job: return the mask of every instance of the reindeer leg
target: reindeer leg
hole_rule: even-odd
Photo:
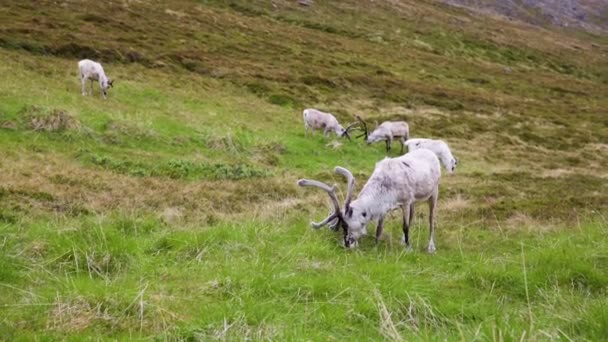
[[[390,139],[388,139],[385,141],[386,145],[386,152],[388,153],[390,151],[391,147],[391,143]]]
[[[409,221],[410,227],[413,223],[413,221],[415,213],[415,207],[413,202],[410,206],[409,215]]]
[[[411,250],[411,246],[409,240],[409,230],[411,222],[411,216],[412,208],[414,207],[414,203],[411,203],[408,205],[403,206],[403,231],[404,233],[403,242],[406,247],[407,250]]]
[[[401,144],[401,148],[400,155],[404,154],[403,153],[405,141],[402,137],[402,139],[400,139]]]
[[[435,247],[434,238],[434,230],[435,210],[437,202],[438,196],[438,188],[436,188],[433,195],[429,198],[429,226],[430,238],[428,248],[428,252],[430,253],[434,253],[436,249]]]
[[[378,223],[376,231],[376,244],[378,243],[381,236],[383,232],[384,221],[384,217],[382,215],[378,221]]]

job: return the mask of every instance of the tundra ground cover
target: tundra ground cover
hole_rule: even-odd
[[[317,2],[309,10],[287,1],[263,2],[178,1],[166,6],[147,2],[85,3],[78,8],[69,2],[30,4],[9,1],[0,12],[0,233],[0,336],[6,340],[108,338],[187,340],[231,339],[312,339],[467,340],[556,339],[597,340],[607,335],[606,288],[608,283],[607,186],[608,139],[606,37],[545,29],[492,18],[474,17],[461,10],[429,2]],[[336,164],[352,169],[360,187],[384,154],[384,146],[304,135],[300,112],[304,106],[324,108],[346,123],[359,113],[371,122],[395,118],[407,119],[413,136],[446,138],[460,162],[456,174],[441,179],[436,255],[426,255],[427,222],[425,205],[419,205],[413,230],[414,252],[406,253],[398,242],[401,230],[398,212],[389,217],[382,242],[377,245],[369,238],[355,252],[341,249],[333,232],[310,230],[308,221],[325,215],[329,207],[324,194],[297,188],[296,179],[306,177],[342,184],[342,179],[331,172]],[[81,55],[102,60],[116,85],[107,99],[81,96],[75,60]],[[86,38],[92,33],[101,39],[95,46]]]

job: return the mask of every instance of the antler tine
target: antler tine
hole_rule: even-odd
[[[353,127],[354,126],[358,124],[356,121],[355,123],[351,123],[350,125],[346,127],[342,135],[342,136],[346,136],[350,141],[351,139],[349,133],[349,132]]]
[[[360,122],[363,127],[365,139],[366,141],[368,137],[368,131],[366,123],[365,123],[359,115],[355,115],[356,119]]]
[[[354,190],[355,180],[351,172],[345,168],[338,166],[334,169],[335,172],[344,176],[347,180],[347,193],[344,206],[345,210],[349,207],[352,197]]]
[[[317,223],[318,222],[311,222],[311,226],[315,229],[318,229],[324,226],[333,221],[337,219],[337,214],[334,212],[331,213],[331,214],[322,221]]]
[[[359,122],[355,122],[350,124],[346,127],[345,131],[347,131],[347,132],[351,130],[352,129],[357,128],[353,126],[356,126],[360,124]]]
[[[338,231],[340,227],[340,223],[341,221],[337,218],[336,218],[331,222],[330,221],[329,226],[332,231]]]
[[[318,223],[312,222],[311,225],[317,229],[327,224],[331,221],[336,219],[341,220],[342,218],[342,214],[339,203],[338,198],[336,194],[336,190],[335,185],[331,187],[325,183],[313,180],[301,179],[296,183],[300,186],[305,187],[316,187],[328,193],[334,207],[334,212],[322,221]]]

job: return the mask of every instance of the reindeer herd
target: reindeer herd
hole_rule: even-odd
[[[344,202],[341,206],[336,193],[336,187],[316,180],[301,179],[297,182],[298,186],[319,188],[327,193],[333,205],[333,212],[319,223],[311,222],[312,227],[318,229],[327,225],[334,231],[343,230],[343,245],[348,248],[356,247],[360,238],[367,234],[367,225],[372,221],[377,223],[376,236],[377,242],[383,232],[384,218],[390,211],[400,208],[403,214],[403,244],[410,250],[409,229],[414,217],[414,206],[416,202],[426,201],[429,206],[429,240],[427,251],[432,254],[435,250],[434,236],[435,212],[438,198],[441,162],[448,173],[453,173],[458,162],[453,156],[447,144],[443,140],[423,139],[410,139],[408,122],[401,121],[387,121],[380,124],[369,134],[366,122],[360,117],[356,116],[357,121],[344,128],[333,115],[313,108],[303,110],[305,137],[310,129],[312,136],[316,130],[321,130],[325,136],[332,132],[339,136],[351,140],[350,131],[359,130],[363,132],[359,137],[364,137],[367,145],[380,141],[385,141],[387,153],[391,150],[392,141],[398,140],[401,144],[401,155],[405,146],[408,145],[408,153],[395,158],[386,158],[376,163],[374,171],[358,195],[353,201],[355,180],[351,172],[343,167],[335,167],[335,172],[346,178],[347,190]],[[87,79],[91,81],[91,94],[93,89],[93,81],[98,81],[103,98],[106,99],[108,89],[113,87],[113,81],[107,77],[101,64],[85,58],[78,65],[82,88],[82,95],[87,95],[86,86]]]
[[[305,135],[310,128],[313,134],[315,129],[323,130],[324,136],[333,131],[337,136],[350,138],[349,132],[356,129],[362,130],[367,144],[385,140],[387,152],[391,150],[391,142],[398,139],[401,143],[401,154],[406,144],[409,152],[397,158],[386,158],[376,163],[374,171],[354,201],[353,198],[355,180],[351,172],[345,168],[337,166],[334,171],[346,178],[347,190],[344,202],[341,207],[336,192],[336,187],[316,180],[300,179],[297,184],[303,187],[313,187],[321,189],[327,193],[333,205],[333,212],[320,222],[311,222],[312,227],[318,229],[327,225],[334,231],[343,230],[343,245],[348,248],[356,247],[360,238],[367,234],[367,225],[372,221],[377,222],[376,243],[382,235],[385,215],[395,209],[401,208],[403,215],[403,244],[410,250],[409,229],[414,217],[414,206],[416,202],[426,201],[429,206],[429,241],[427,250],[430,254],[435,252],[434,234],[435,220],[435,211],[437,204],[442,163],[448,173],[453,173],[458,162],[453,156],[447,144],[443,140],[423,139],[409,139],[409,125],[403,121],[387,121],[377,126],[375,130],[368,134],[367,123],[356,115],[357,122],[344,128],[332,114],[313,109],[305,109],[303,112]]]

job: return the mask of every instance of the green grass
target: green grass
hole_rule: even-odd
[[[607,296],[608,284],[608,185],[605,167],[608,163],[607,64],[597,46],[605,46],[607,38],[570,31],[537,30],[530,26],[482,17],[427,1],[375,2],[363,9],[357,1],[317,2],[310,8],[284,1],[202,1],[183,1],[162,7],[143,2],[117,3],[85,2],[79,7],[9,2],[0,13],[0,138],[0,339],[283,340],[602,340],[608,333]],[[296,179],[307,177],[345,186],[332,169],[336,164],[352,169],[360,189],[378,161],[386,156],[383,145],[304,135],[301,112],[307,106],[334,112],[341,122],[351,122],[358,113],[370,122],[397,119],[408,120],[413,136],[445,138],[460,161],[456,174],[441,180],[435,255],[427,255],[427,207],[420,203],[413,231],[414,250],[407,253],[401,245],[400,213],[390,214],[381,243],[365,238],[357,250],[341,249],[339,234],[309,229],[308,222],[327,214],[329,204],[323,193],[297,188]],[[75,60],[84,56],[101,60],[116,85],[105,102],[96,89],[93,96],[81,97]],[[92,33],[101,40],[94,46],[88,38]]]
[[[152,218],[109,217],[102,219],[64,219],[22,226],[29,231],[26,238],[17,224],[3,227],[9,243],[4,245],[2,282],[6,296],[3,301],[5,339],[46,329],[49,337],[58,337],[67,332],[74,338],[105,334],[109,337],[144,336],[150,333],[161,333],[164,338],[258,338],[289,339],[306,337],[316,339],[343,339],[353,335],[374,339],[390,336],[392,329],[407,338],[415,336],[426,339],[458,339],[461,335],[486,339],[497,338],[518,339],[524,334],[531,339],[564,336],[579,339],[598,339],[606,333],[605,303],[607,255],[605,222],[586,222],[577,227],[557,232],[509,232],[502,234],[477,228],[453,227],[449,230],[439,230],[440,252],[433,256],[423,253],[427,236],[425,227],[420,224],[413,230],[414,252],[406,253],[398,244],[398,229],[389,230],[390,239],[377,246],[366,240],[358,251],[343,251],[338,245],[338,239],[329,232],[313,232],[299,219],[285,218],[286,225],[259,221],[235,224],[218,224],[201,229],[177,230]],[[25,327],[19,325],[24,320],[28,321]]]

